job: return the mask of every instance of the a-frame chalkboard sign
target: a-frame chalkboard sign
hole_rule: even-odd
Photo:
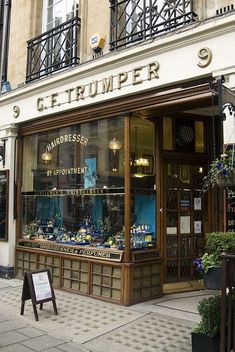
[[[52,301],[54,310],[54,314],[56,315],[58,314],[55,297],[54,291],[52,285],[51,275],[49,269],[44,269],[36,271],[30,272],[25,272],[24,277],[21,302],[21,315],[25,314],[24,313],[25,300],[31,299],[32,301],[33,309],[36,322],[39,320],[36,305],[40,303],[40,311],[42,308],[44,302]]]

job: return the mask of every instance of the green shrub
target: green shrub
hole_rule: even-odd
[[[220,254],[224,251],[231,252],[235,252],[235,232],[215,232],[211,233],[206,234],[206,245],[205,250],[209,255],[212,254],[214,255],[214,259],[218,264],[220,261],[220,257],[219,259]]]
[[[209,269],[218,266],[220,266],[221,262],[220,258],[216,255],[214,254],[209,254],[206,252],[204,254],[201,259],[202,267],[204,272],[207,273]]]
[[[203,334],[210,336],[214,336],[216,334],[220,332],[221,314],[221,295],[214,295],[214,296],[207,298],[205,298],[200,301],[199,301],[197,309],[201,317],[201,321],[193,328],[193,332]]]

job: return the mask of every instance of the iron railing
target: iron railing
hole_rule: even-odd
[[[195,21],[196,15],[193,11],[193,0],[110,0],[111,18],[111,34],[110,49],[114,50],[119,48],[128,46],[137,42],[152,38],[162,33],[177,29]]]
[[[59,70],[79,64],[78,49],[78,31],[80,28],[80,18],[77,16],[32,39],[27,42],[27,62],[26,83],[30,82],[34,80],[51,74]]]
[[[221,317],[221,323],[220,346],[220,352],[226,352],[235,351],[235,254],[222,253],[221,257],[222,257],[223,266],[222,271],[222,294]]]

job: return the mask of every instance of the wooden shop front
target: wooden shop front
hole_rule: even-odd
[[[163,283],[195,279],[192,262],[203,247],[204,234],[206,227],[203,221],[204,208],[200,199],[200,189],[211,144],[208,137],[211,124],[207,116],[184,112],[202,105],[208,107],[212,101],[207,82],[178,90],[174,89],[165,93],[151,92],[121,100],[38,119],[21,125],[18,147],[18,162],[19,178],[17,196],[17,217],[16,275],[22,278],[25,272],[46,268],[51,270],[53,286],[125,305],[127,305],[161,296],[163,292]],[[176,144],[174,134],[177,128],[181,131],[185,130],[192,132],[190,141],[184,138],[185,147]],[[173,210],[172,201],[173,197],[180,197]],[[180,178],[175,177],[179,168]],[[200,203],[193,206],[196,199]],[[175,166],[177,162],[183,166]]]
[[[139,252],[135,252],[132,263],[123,263],[124,252],[120,250],[100,249],[76,245],[61,245],[39,241],[21,240],[18,245],[17,250],[17,265],[18,275],[22,276],[25,271],[31,271],[44,268],[49,268],[51,272],[54,287],[72,291],[83,294],[115,302],[121,304],[128,305],[142,300],[160,296],[162,292],[160,266],[161,262],[158,251]]]

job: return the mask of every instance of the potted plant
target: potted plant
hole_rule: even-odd
[[[216,185],[221,188],[228,188],[232,189],[235,185],[235,181],[234,158],[234,151],[232,150],[228,150],[217,158],[213,160],[213,161],[210,165],[207,175],[204,177],[203,182],[203,186],[202,191],[205,192],[211,187],[213,188]]]
[[[230,252],[235,250],[235,232],[214,232],[206,235],[206,239],[205,252],[202,257],[196,259],[194,262],[197,268],[198,272],[203,274],[204,284],[206,289],[221,289],[222,266],[221,268],[222,261],[220,256],[222,252]]]
[[[199,313],[201,317],[201,321],[194,327],[191,334],[192,340],[192,352],[219,352],[220,341],[220,335],[221,313],[221,295],[214,295],[214,296],[202,299],[199,303],[197,308]]]

